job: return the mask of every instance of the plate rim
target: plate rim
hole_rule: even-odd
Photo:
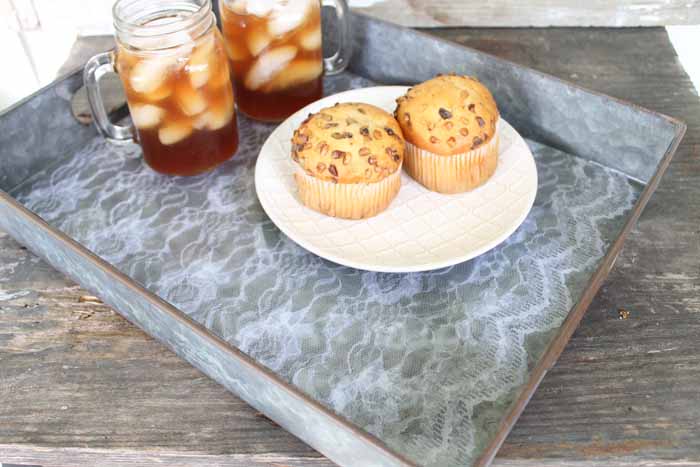
[[[320,250],[307,242],[303,235],[298,235],[289,232],[284,223],[278,222],[270,212],[274,212],[267,203],[266,195],[261,195],[260,185],[261,181],[259,166],[261,162],[261,155],[268,145],[272,144],[272,138],[293,120],[308,112],[308,107],[316,105],[320,102],[337,98],[342,99],[354,94],[368,92],[404,92],[411,86],[399,85],[383,85],[351,89],[323,97],[305,106],[277,125],[268,136],[259,151],[255,166],[254,182],[257,198],[266,215],[275,226],[289,239],[304,249],[320,258],[338,265],[371,272],[388,273],[409,273],[433,271],[460,264],[480,256],[497,247],[517,231],[532,210],[539,186],[539,178],[533,154],[529,146],[525,143],[531,163],[534,169],[534,181],[535,189],[528,192],[527,209],[523,209],[521,215],[500,235],[492,239],[481,247],[471,250],[467,254],[454,256],[448,259],[398,267],[358,262],[343,256]],[[501,116],[502,121],[509,125],[520,139],[525,141],[521,134]],[[362,222],[368,219],[361,219],[353,222]],[[402,176],[410,176],[402,171]],[[346,99],[340,102],[350,102]]]

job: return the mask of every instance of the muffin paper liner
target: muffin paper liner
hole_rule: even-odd
[[[318,179],[307,174],[301,167],[297,167],[295,178],[299,191],[299,196],[303,204],[310,208],[329,216],[350,219],[361,219],[374,216],[386,209],[397,194],[401,185],[401,167],[383,180],[375,183],[335,183]]]
[[[468,152],[451,155],[439,155],[420,148],[407,141],[404,161],[406,172],[414,179],[430,190],[441,193],[449,194],[466,192],[480,186],[492,176],[497,167],[499,148],[499,133],[497,125],[496,132],[488,143]]]

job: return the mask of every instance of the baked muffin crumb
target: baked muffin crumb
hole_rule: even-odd
[[[342,103],[326,108],[308,117],[295,132],[292,141],[292,157],[305,171],[322,180],[340,183],[375,183],[396,172],[400,168],[404,153],[404,142],[401,128],[391,115],[379,108],[368,104],[356,103]]]

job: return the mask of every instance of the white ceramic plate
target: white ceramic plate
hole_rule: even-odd
[[[506,122],[501,119],[500,128],[501,141],[498,167],[494,175],[486,184],[471,192],[455,195],[441,195],[427,190],[404,173],[400,192],[387,210],[375,217],[364,220],[346,220],[329,217],[305,207],[299,200],[293,174],[296,167],[290,156],[292,133],[306,116],[338,102],[362,102],[375,105],[392,113],[395,107],[395,99],[406,92],[406,86],[386,86],[352,90],[327,97],[309,105],[292,116],[275,129],[263,146],[256,165],[255,180],[257,195],[266,213],[281,231],[305,249],[333,262],[359,269],[384,272],[410,272],[432,270],[460,263],[487,252],[508,238],[525,219],[533,204],[537,189],[537,172],[532,154],[522,137]]]

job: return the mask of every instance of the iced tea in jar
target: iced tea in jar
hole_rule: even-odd
[[[279,121],[286,118],[301,108],[321,97],[323,93],[322,75],[338,73],[346,67],[351,50],[347,6],[344,0],[324,0],[324,4],[334,7],[338,18],[337,25],[339,48],[333,56],[324,59],[322,49],[321,4],[320,0],[220,0],[220,13],[226,49],[231,65],[239,110],[252,118],[265,121]]]
[[[238,146],[238,136],[230,71],[222,37],[218,30],[209,0],[118,0],[113,9],[117,46],[114,52],[95,56],[87,63],[84,76],[94,120],[100,132],[112,139],[130,139],[133,133],[130,128],[112,124],[107,117],[98,86],[99,77],[106,72],[116,70],[123,84],[136,137],[142,148],[145,162],[156,171],[172,175],[194,175],[210,170],[233,156]]]

